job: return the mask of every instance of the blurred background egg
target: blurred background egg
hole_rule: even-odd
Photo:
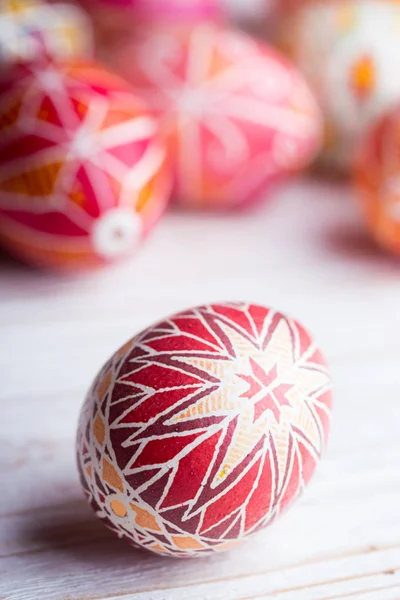
[[[198,208],[224,208],[241,206],[265,192],[270,183],[292,171],[305,167],[312,161],[320,147],[322,124],[320,111],[302,76],[275,51],[243,33],[204,23],[197,26],[173,31],[161,25],[142,29],[132,38],[116,44],[110,56],[110,63],[127,79],[160,119],[168,137],[170,154],[175,167],[174,197],[182,206]]]
[[[326,136],[322,162],[327,166],[347,172],[351,167],[355,151],[363,135],[372,123],[400,99],[400,79],[398,75],[400,68],[400,3],[382,0],[326,0],[322,2],[299,2],[297,8],[293,2],[290,11],[281,16],[281,44],[295,61],[306,76],[320,103],[326,119]]]
[[[356,182],[361,206],[369,231],[380,246],[392,253],[400,256],[400,115],[400,106],[398,105],[372,128],[362,145],[356,163]]]
[[[1,82],[0,95],[0,240],[9,250],[29,262],[42,266],[65,268],[91,267],[116,260],[132,253],[163,212],[168,200],[170,175],[165,163],[166,150],[159,136],[156,120],[148,113],[142,100],[137,99],[123,80],[93,63],[68,62],[62,65],[16,65]]]
[[[54,58],[80,57],[91,56],[93,49],[93,35],[91,22],[85,12],[77,5],[62,3],[52,5],[38,0],[1,0],[0,5],[0,68],[10,63],[25,60],[31,61],[44,55]]]
[[[245,303],[227,303],[198,307],[175,315],[143,331],[112,356],[97,376],[88,394],[80,416],[77,439],[78,467],[86,497],[99,518],[120,537],[137,547],[146,549],[160,555],[186,558],[204,556],[230,549],[246,537],[270,524],[298,498],[310,480],[321,457],[329,434],[332,402],[331,383],[325,360],[310,334],[296,321],[270,309]]]

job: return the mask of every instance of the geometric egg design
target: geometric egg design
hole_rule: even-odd
[[[163,556],[190,557],[204,556],[230,549],[249,536],[272,523],[299,497],[312,477],[326,444],[331,421],[332,389],[325,359],[310,335],[298,322],[274,310],[246,303],[225,303],[194,308],[172,316],[140,333],[112,356],[97,376],[88,394],[80,416],[77,439],[77,461],[84,492],[95,513],[116,535],[133,545]]]
[[[123,80],[94,63],[71,62],[60,65],[17,65],[0,82],[0,240],[10,251],[28,262],[45,267],[72,269],[100,266],[130,255],[163,213],[169,198],[170,174],[166,164],[166,148],[159,135],[157,122],[148,112],[142,101],[136,98]]]
[[[322,136],[322,121],[319,109],[302,76],[275,51],[243,33],[206,23],[191,27],[172,27],[161,24],[140,28],[131,39],[118,41],[110,53],[110,64],[130,82],[160,120],[167,136],[172,163],[175,171],[174,197],[182,206],[198,208],[229,208],[241,206],[265,193],[272,182],[308,165],[318,153]]]

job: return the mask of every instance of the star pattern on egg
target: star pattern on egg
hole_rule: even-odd
[[[108,363],[94,385],[88,397],[78,440],[78,454],[83,483],[90,501],[117,533],[134,543],[162,554],[205,554],[222,549],[269,523],[299,495],[310,478],[321,455],[329,428],[331,386],[324,359],[308,333],[296,322],[270,310],[245,304],[208,305],[179,314],[141,333]],[[150,514],[162,531],[155,535],[136,527],[128,515],[131,502]],[[126,516],[118,521],[110,503],[115,499],[126,507]],[[171,529],[181,538],[178,546],[171,537]],[[102,488],[95,472],[103,477]]]
[[[277,384],[278,378],[278,373],[276,365],[267,373],[252,359],[250,359],[253,375],[238,375],[249,384],[249,390],[240,396],[245,399],[252,400],[261,393],[262,397],[254,402],[254,418],[253,422],[257,421],[267,410],[271,410],[276,420],[279,421],[280,417],[280,407],[290,404],[285,394],[293,387],[289,384]]]

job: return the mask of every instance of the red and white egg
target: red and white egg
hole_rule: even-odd
[[[156,120],[148,112],[142,100],[136,98],[123,80],[94,63],[67,62],[57,66],[17,65],[1,80],[0,91],[0,241],[13,253],[31,263],[42,266],[69,269],[87,268],[112,262],[131,254],[162,214],[169,198],[170,176],[166,163],[166,148],[160,137]]]
[[[153,112],[160,120],[168,138],[171,157],[175,168],[174,195],[181,205],[188,207],[226,208],[241,206],[264,193],[272,182],[291,172],[306,166],[313,160],[319,149],[322,135],[322,118],[318,107],[302,76],[273,49],[258,42],[245,34],[203,22],[197,26],[175,30],[160,25],[140,30],[135,38],[116,45],[113,52],[111,64],[121,73],[146,100]]]
[[[273,522],[300,496],[311,479],[323,453],[329,434],[332,404],[332,387],[325,359],[311,335],[296,321],[274,310],[245,303],[225,303],[194,308],[172,316],[140,333],[114,354],[99,373],[88,394],[80,416],[77,439],[77,458],[82,485],[87,499],[99,518],[117,535],[133,545],[160,555],[183,558],[207,556],[227,550]]]

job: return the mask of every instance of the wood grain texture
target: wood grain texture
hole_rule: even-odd
[[[249,212],[218,216],[170,213],[136,259],[111,270],[72,277],[31,271],[3,257],[0,262],[0,484],[0,600],[381,600],[400,600],[400,401],[400,264],[377,251],[362,232],[350,192],[344,185],[307,180],[291,184],[277,192],[272,201]],[[94,375],[110,354],[134,333],[163,316],[192,305],[223,300],[249,300],[284,310],[308,325],[328,357],[335,382],[334,424],[328,453],[306,494],[282,520],[230,553],[199,561],[177,561],[149,556],[126,547],[102,527],[83,500],[75,468],[74,441],[78,410]]]

